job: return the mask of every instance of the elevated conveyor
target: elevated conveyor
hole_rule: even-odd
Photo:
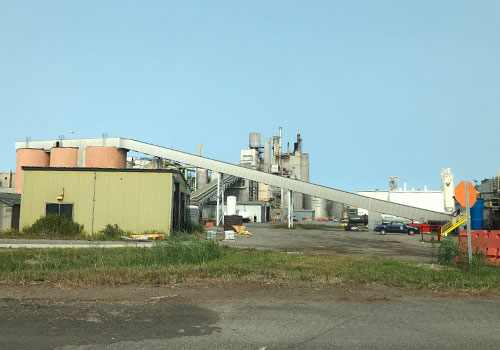
[[[195,191],[191,192],[190,197],[191,204],[195,205],[200,206],[204,204],[208,201],[212,199],[212,200],[216,200],[217,192],[217,181],[213,181],[205,186]],[[222,181],[222,186],[223,190],[225,190],[235,183],[238,179],[237,177],[230,175],[224,175]]]
[[[67,140],[37,141],[16,142],[16,150],[22,148],[34,148],[50,150],[58,141],[62,147],[79,147],[81,154],[83,149],[89,146],[108,146],[127,149],[150,155],[168,159],[196,167],[203,168],[222,173],[293,191],[365,209],[371,212],[387,214],[415,220],[447,222],[451,219],[451,215],[419,208],[371,198],[327,187],[292,179],[286,178],[276,175],[250,169],[240,166],[195,155],[135,140],[122,138],[101,138],[97,139],[81,139]]]

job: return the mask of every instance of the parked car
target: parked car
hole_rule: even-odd
[[[344,227],[344,229],[347,231],[359,231],[359,227],[358,227],[355,225],[349,224]]]
[[[385,235],[387,232],[392,233],[406,233],[410,235],[413,235],[420,232],[418,227],[410,226],[402,222],[400,222],[394,221],[387,225],[381,224],[383,225],[377,225],[374,227],[374,231],[378,232],[382,235]]]

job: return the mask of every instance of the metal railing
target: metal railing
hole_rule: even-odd
[[[457,216],[453,218],[448,223],[444,224],[441,228],[441,235],[443,236],[447,236],[447,234],[453,230],[467,221],[466,212],[464,211]]]
[[[213,181],[202,188],[198,190],[191,193],[190,200],[191,204],[195,205],[200,206],[204,204],[210,200],[215,200],[217,196],[217,181]],[[239,178],[231,175],[224,175],[222,182],[222,189],[225,190],[235,183]]]

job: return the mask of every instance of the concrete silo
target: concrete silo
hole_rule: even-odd
[[[49,153],[42,149],[31,149],[26,148],[17,150],[16,166],[15,187],[14,192],[20,194],[22,191],[22,167],[27,166],[48,167],[50,163]]]
[[[73,148],[53,147],[50,152],[50,167],[78,167],[78,148]]]
[[[126,160],[127,150],[120,148],[101,146],[92,146],[87,148],[85,154],[85,167],[98,168],[126,168]]]

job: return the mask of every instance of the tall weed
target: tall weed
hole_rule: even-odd
[[[437,250],[437,262],[443,265],[463,267],[478,268],[482,267],[488,264],[487,258],[484,253],[484,250],[478,247],[472,250],[472,263],[469,267],[469,262],[468,253],[466,247],[461,244],[456,242],[452,237],[448,237],[443,239]]]

